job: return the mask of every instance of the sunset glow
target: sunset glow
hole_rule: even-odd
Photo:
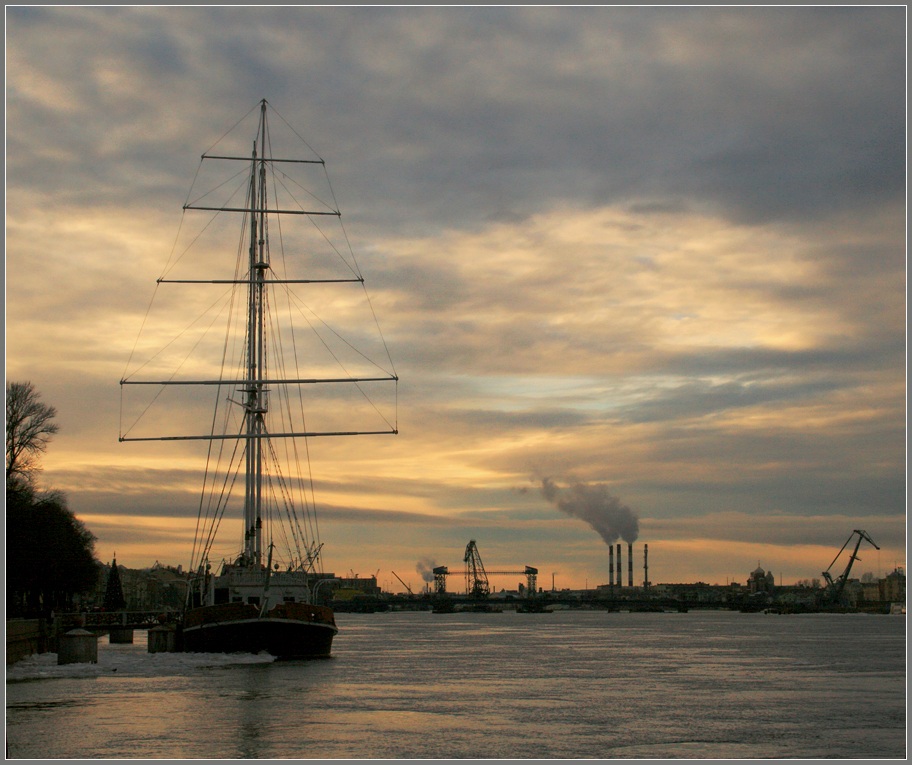
[[[400,380],[392,402],[400,435],[310,442],[326,568],[394,581],[391,570],[421,588],[418,561],[430,559],[459,570],[467,540],[476,539],[487,563],[537,566],[542,587],[607,583],[607,548],[597,533],[544,499],[541,480],[604,486],[639,517],[635,579],[643,581],[641,546],[648,543],[652,582],[743,582],[758,563],[786,584],[820,576],[853,529],[866,529],[882,548],[863,554],[858,570],[882,576],[905,563],[905,216],[903,8],[695,8],[700,24],[684,23],[672,8],[407,8],[37,7],[7,7],[6,379],[31,382],[57,411],[60,428],[43,460],[42,485],[59,489],[97,539],[96,556],[131,567],[188,564],[206,450],[198,444],[119,444],[123,370],[212,305],[209,321],[222,309],[215,289],[187,302],[163,296],[137,346],[157,280],[171,257],[199,154],[263,97],[323,155],[371,301]],[[329,316],[352,332],[372,313],[326,290],[300,316]],[[190,422],[202,405],[177,398],[162,416]],[[272,67],[261,66],[254,40],[274,43]],[[314,414],[336,418],[327,393]]]

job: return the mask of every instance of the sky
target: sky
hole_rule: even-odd
[[[60,429],[43,459],[42,486],[60,490],[96,538],[96,556],[132,567],[189,562],[204,455],[187,447],[120,443],[120,383],[157,279],[170,254],[199,155],[264,97],[325,160],[345,225],[398,376],[398,435],[311,443],[325,565],[338,574],[375,575],[388,590],[420,589],[429,563],[461,572],[466,544],[474,538],[487,569],[538,567],[544,588],[591,587],[609,581],[604,513],[621,513],[634,546],[636,584],[643,580],[642,545],[648,543],[650,582],[745,582],[758,564],[785,585],[820,576],[855,529],[864,529],[882,549],[862,545],[853,573],[883,575],[906,563],[905,298],[905,7],[43,7],[6,7],[6,380],[30,380],[57,412]],[[521,576],[492,578],[493,588],[515,588]]]

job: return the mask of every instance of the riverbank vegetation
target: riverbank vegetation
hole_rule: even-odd
[[[94,552],[95,537],[68,507],[65,495],[61,492],[39,486],[40,458],[58,427],[54,421],[56,410],[40,400],[40,395],[30,382],[6,382],[6,588],[8,617],[47,615],[51,611],[70,610],[76,596],[95,587],[98,573]]]

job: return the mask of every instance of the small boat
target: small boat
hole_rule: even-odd
[[[397,433],[394,391],[399,382],[371,307],[368,324],[386,357],[380,364],[344,336],[314,306],[348,309],[353,301],[324,291],[356,287],[363,304],[370,305],[360,271],[343,228],[340,243],[329,235],[330,225],[342,226],[324,162],[280,116],[303,156],[279,148],[269,127],[277,115],[264,98],[246,117],[256,124],[250,153],[228,133],[203,155],[183,215],[204,215],[187,248],[178,245],[156,287],[191,287],[208,295],[165,300],[161,318],[168,324],[178,310],[199,305],[202,314],[153,354],[151,341],[137,342],[137,348],[150,348],[150,356],[130,362],[121,382],[122,412],[139,412],[128,428],[122,422],[120,441],[207,442],[186,606],[178,630],[178,650],[223,653],[265,651],[279,658],[328,657],[338,630],[329,602],[336,576],[324,570],[316,517],[310,443],[313,438]],[[183,430],[165,435],[146,433],[150,410],[171,392],[177,415],[151,420],[154,426]],[[374,386],[385,386],[392,405],[385,408],[372,396]],[[373,423],[342,427],[340,417],[367,415]],[[233,243],[221,238],[219,223],[232,217]],[[126,391],[147,391],[133,407],[124,401]],[[324,289],[313,301],[302,298],[300,290]],[[307,231],[300,235],[288,221],[305,222]],[[194,366],[197,351],[210,354]],[[198,260],[188,254],[195,248],[204,251]],[[213,274],[206,256],[217,256]],[[351,393],[357,404],[347,403],[343,391]],[[207,176],[213,163],[224,170]],[[211,180],[197,192],[200,178]]]

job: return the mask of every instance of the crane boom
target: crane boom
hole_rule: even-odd
[[[395,571],[392,571],[393,575],[405,586],[410,595],[414,595],[413,591],[411,589],[408,584],[405,583],[398,575]]]
[[[854,561],[859,559],[858,552],[862,541],[868,541],[876,550],[880,549],[866,531],[855,529],[846,541],[826,571],[821,573],[827,583],[825,597],[828,602],[837,603],[842,596]],[[858,537],[854,549],[842,574],[834,580],[830,571],[843,552],[856,534]]]
[[[503,571],[487,571],[488,576],[503,575],[522,575],[526,577],[527,583],[527,592],[529,596],[533,596],[537,591],[537,581],[538,569],[530,566],[525,566],[523,570],[519,571],[515,570]]]

